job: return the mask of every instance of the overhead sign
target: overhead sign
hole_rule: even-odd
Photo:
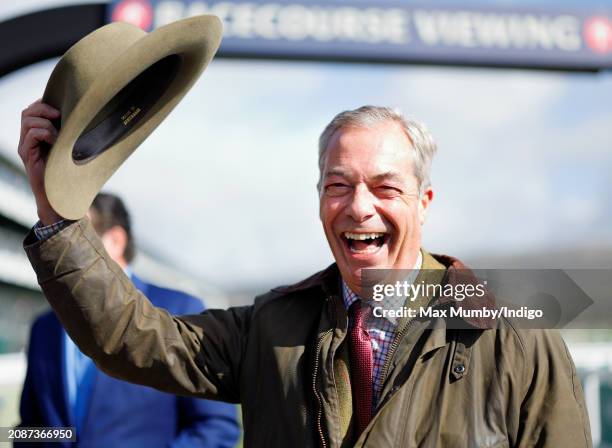
[[[523,67],[581,70],[612,69],[612,10],[590,10],[587,6],[572,10],[555,7],[520,9],[504,7],[472,7],[444,6],[397,0],[393,1],[333,0],[323,1],[240,1],[116,0],[109,5],[107,20],[128,21],[148,30],[182,18],[198,14],[215,14],[224,21],[224,37],[220,51],[221,55],[230,56],[369,61]]]

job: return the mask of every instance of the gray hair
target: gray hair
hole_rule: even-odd
[[[351,127],[370,128],[378,124],[389,121],[397,123],[408,137],[414,149],[414,161],[415,175],[418,181],[421,196],[431,184],[430,179],[430,170],[433,157],[437,149],[436,143],[424,124],[411,120],[406,119],[399,111],[386,107],[366,105],[354,110],[347,110],[336,115],[323,131],[319,139],[319,179],[316,189],[321,190],[325,160],[328,145],[335,132],[344,127]]]

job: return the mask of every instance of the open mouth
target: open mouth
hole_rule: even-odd
[[[342,235],[351,252],[359,254],[372,254],[378,252],[383,245],[388,242],[389,234],[376,232],[374,233],[360,233],[344,232]]]

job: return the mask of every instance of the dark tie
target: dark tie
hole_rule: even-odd
[[[365,318],[369,310],[368,306],[362,307],[359,299],[349,307],[349,312],[352,319],[353,325],[349,332],[350,348],[350,356],[351,378],[353,401],[353,407],[355,419],[357,438],[361,434],[371,420],[373,403],[373,355],[370,337],[366,330],[365,323]]]

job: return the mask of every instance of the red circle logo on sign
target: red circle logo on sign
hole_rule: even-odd
[[[584,38],[589,48],[593,51],[599,53],[604,53],[612,51],[612,21],[611,21],[604,17],[592,17],[585,22],[584,29]]]
[[[146,31],[150,29],[153,20],[153,11],[150,3],[145,0],[124,0],[116,6],[112,14],[112,21],[118,21],[130,23],[137,26]]]

